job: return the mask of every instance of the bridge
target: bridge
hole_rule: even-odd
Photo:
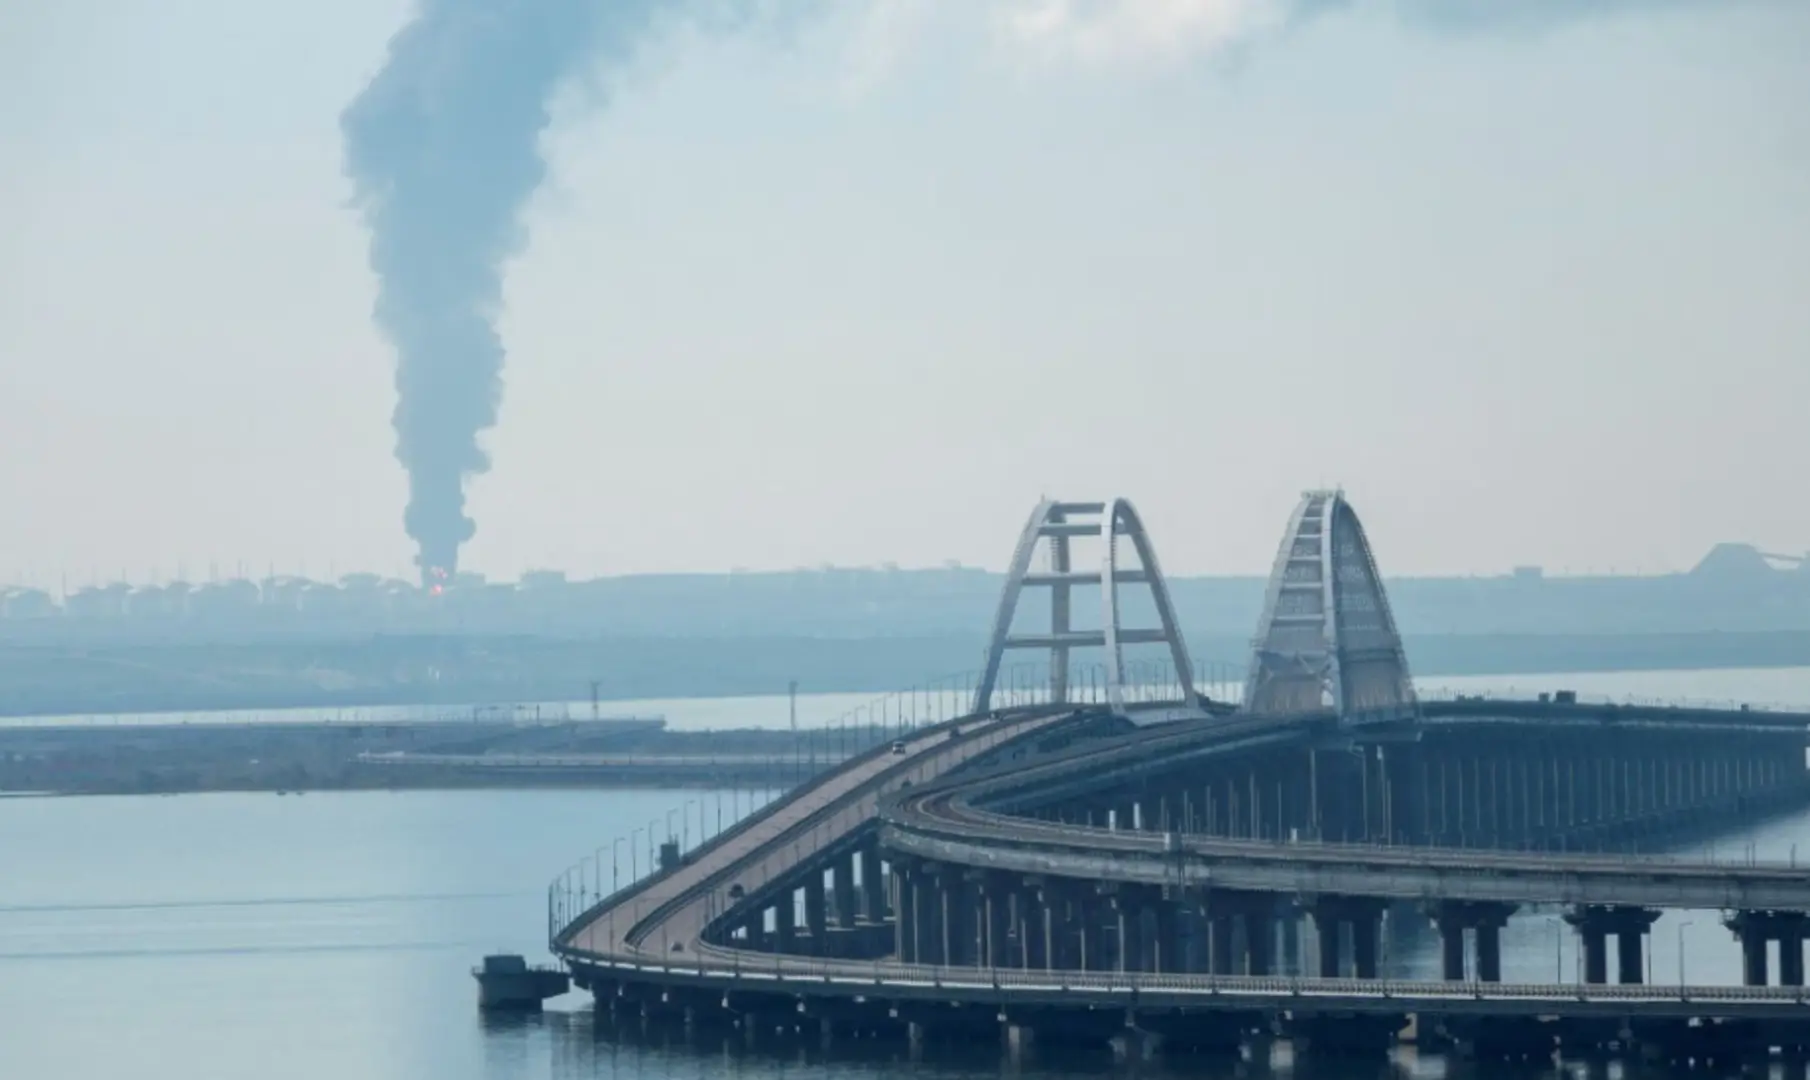
[[[1129,501],[1040,502],[1019,537],[985,658],[963,716],[928,715],[904,694],[866,746],[725,831],[689,847],[670,836],[649,854],[650,875],[622,883],[618,839],[549,887],[549,945],[605,1013],[741,1029],[751,1040],[786,1032],[899,1036],[916,1042],[1000,1032],[1015,1048],[1069,1039],[1227,1053],[1279,1034],[1308,1049],[1381,1050],[1405,1030],[1501,1058],[1620,1046],[1690,1060],[1810,1052],[1810,996],[1804,986],[1804,939],[1810,936],[1810,877],[1795,865],[1733,864],[1646,854],[1689,832],[1803,804],[1810,791],[1804,756],[1810,713],[1583,701],[1566,692],[1527,701],[1418,697],[1361,522],[1341,491],[1305,494],[1286,529],[1239,703],[1202,686],[1180,636],[1151,540]],[[1720,908],[1744,955],[1743,987],[1645,986],[1644,937],[1661,908]],[[1529,905],[1564,906],[1584,956],[1581,983],[1526,985],[1501,982],[1501,929]],[[1381,979],[1378,944],[1391,920],[1425,916],[1441,936],[1441,981]],[[1046,590],[1048,626],[1020,629],[1022,599]],[[1159,647],[1163,661],[1127,660],[1133,646]],[[1076,668],[1081,650],[1102,650],[1098,666]],[[1035,653],[1037,662],[1005,668],[1010,652]],[[1139,600],[1155,626],[1129,625]]]

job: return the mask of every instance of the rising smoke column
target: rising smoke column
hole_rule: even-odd
[[[409,476],[405,530],[416,542],[424,581],[451,572],[475,525],[465,513],[463,480],[490,467],[478,435],[496,423],[505,350],[496,330],[504,262],[526,242],[520,211],[547,171],[539,149],[554,91],[598,57],[624,57],[645,34],[661,0],[423,0],[414,19],[391,40],[385,66],[341,115],[347,170],[370,235],[370,263],[379,280],[374,319],[396,350],[396,455]]]
[[[826,6],[821,0],[423,0],[414,19],[390,42],[386,65],[341,116],[347,168],[371,236],[370,261],[379,281],[374,317],[397,351],[396,453],[410,479],[405,529],[416,542],[423,579],[432,581],[456,568],[459,547],[475,530],[464,508],[464,481],[490,466],[477,438],[497,420],[504,352],[494,324],[501,305],[502,264],[525,243],[519,214],[547,171],[538,146],[554,91],[597,58],[621,60],[646,36],[657,13],[681,7],[723,29],[740,28],[752,19],[784,23]],[[1094,38],[1116,27],[1130,27],[1132,40],[1146,44],[1176,35],[1216,48],[1245,24],[1237,15],[1274,5],[1297,20],[1347,8],[1383,7],[1415,21],[1465,28],[1694,4],[1700,0],[1243,0],[989,0],[1023,17],[1016,22],[1028,36]],[[882,7],[919,0],[870,0]]]

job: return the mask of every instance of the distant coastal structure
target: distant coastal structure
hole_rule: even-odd
[[[40,588],[0,585],[0,636],[100,633],[111,638],[138,628],[168,635],[269,632],[635,634],[733,636],[754,633],[879,637],[968,632],[984,615],[999,592],[1000,574],[949,564],[919,570],[822,568],[795,571],[652,575],[576,580],[557,570],[528,571],[516,582],[490,582],[477,573],[460,572],[438,596],[409,581],[361,572],[327,582],[286,575],[198,583],[100,584],[74,588],[64,598]],[[1535,565],[1488,577],[1391,579],[1389,586],[1406,633],[1609,633],[1810,629],[1810,557],[1766,552],[1750,544],[1722,543],[1688,572],[1662,575],[1551,575]],[[1246,633],[1262,605],[1263,578],[1256,576],[1170,578],[1181,623],[1188,631]]]

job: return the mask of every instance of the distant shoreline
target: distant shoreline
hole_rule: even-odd
[[[110,715],[130,713],[299,708],[464,708],[476,703],[586,700],[594,681],[600,701],[783,694],[793,679],[808,693],[885,693],[920,684],[939,673],[971,671],[981,665],[982,641],[970,635],[884,638],[562,638],[463,636],[388,638],[367,635],[295,642],[88,646],[14,644],[0,647],[0,716]],[[1810,630],[1597,635],[1411,635],[1405,642],[1411,669],[1421,678],[1810,666]],[[1189,634],[1195,656],[1223,661],[1214,678],[1239,678],[1249,639],[1232,634]]]

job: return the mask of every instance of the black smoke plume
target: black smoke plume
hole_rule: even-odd
[[[423,581],[435,581],[456,568],[460,545],[473,536],[474,524],[465,512],[464,481],[490,467],[478,436],[497,421],[504,352],[496,327],[505,261],[526,241],[520,213],[547,171],[539,147],[553,93],[597,57],[624,57],[647,32],[661,0],[424,0],[414,18],[390,42],[385,66],[341,116],[346,163],[370,236],[370,262],[379,282],[374,318],[397,352],[396,455],[408,474],[407,534],[416,541]]]

